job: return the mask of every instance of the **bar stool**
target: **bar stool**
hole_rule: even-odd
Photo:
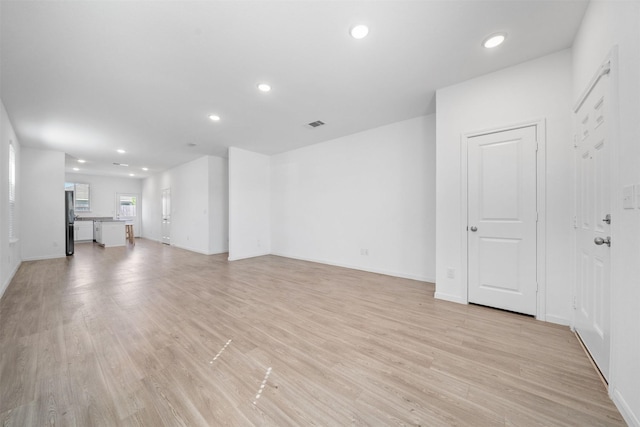
[[[135,245],[135,238],[133,228],[133,224],[125,224],[125,234],[126,240],[134,245]]]

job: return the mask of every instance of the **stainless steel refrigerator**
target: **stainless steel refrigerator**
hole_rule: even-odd
[[[65,210],[66,240],[65,246],[66,248],[66,255],[69,256],[74,254],[74,223],[75,219],[74,206],[74,195],[73,191],[65,191]]]

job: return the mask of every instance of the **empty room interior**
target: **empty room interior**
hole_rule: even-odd
[[[596,426],[640,425],[640,1],[591,0],[273,1],[1,1],[0,6],[0,298],[0,423],[5,426],[345,425]]]

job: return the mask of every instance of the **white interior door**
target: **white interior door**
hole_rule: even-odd
[[[139,214],[140,206],[140,199],[138,194],[128,193],[116,193],[116,219],[123,220],[134,226],[134,236],[138,237],[140,236],[141,226]]]
[[[607,133],[608,123],[608,77],[604,76],[596,84],[577,111],[575,117],[578,133],[576,141],[576,271],[575,328],[605,378],[608,378],[610,341],[610,249],[608,241],[611,235],[610,215],[611,199],[610,178],[611,174],[610,161],[610,140]]]
[[[161,236],[161,242],[169,245],[171,241],[171,198],[170,189],[162,189],[162,213]]]
[[[480,304],[535,316],[537,305],[537,252],[536,153],[537,149],[536,126],[527,126],[468,138],[468,197],[468,302]]]

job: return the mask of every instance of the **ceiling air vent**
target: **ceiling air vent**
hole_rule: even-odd
[[[114,162],[113,165],[127,167],[130,165],[124,163],[120,163]]]
[[[307,124],[307,126],[312,127],[310,128],[315,128],[320,126],[325,125],[325,123],[319,120]]]

